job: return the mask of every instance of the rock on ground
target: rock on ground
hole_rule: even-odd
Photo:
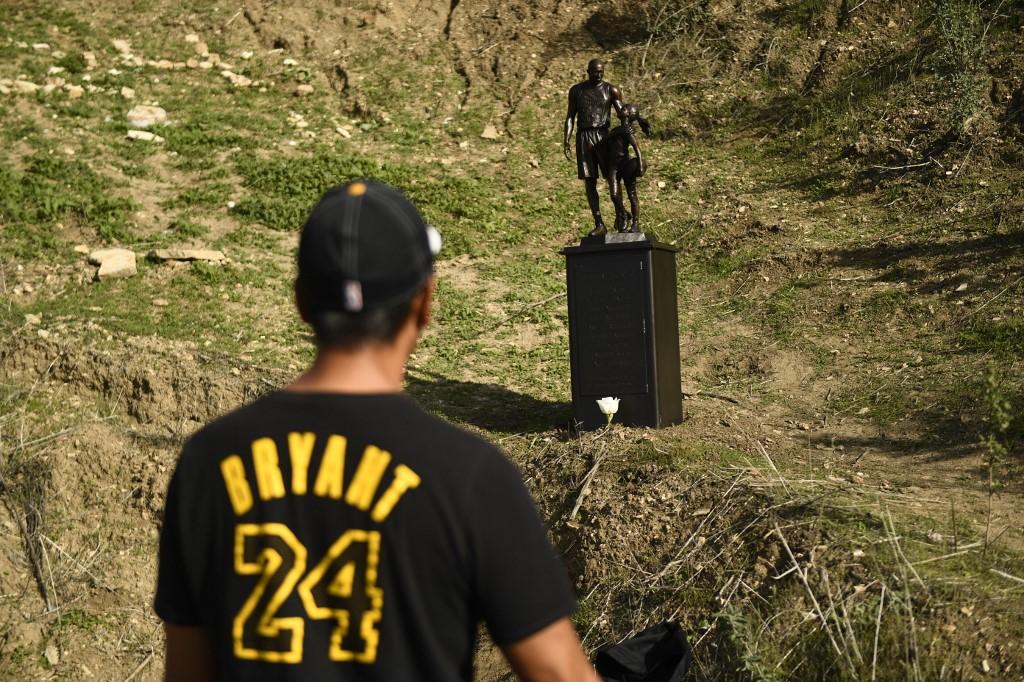
[[[130,126],[144,129],[159,124],[167,123],[167,113],[163,108],[154,106],[144,105],[138,105],[129,111],[127,115],[128,122]]]
[[[129,130],[126,136],[130,139],[142,141],[160,143],[164,142],[164,138],[144,130]]]
[[[149,252],[148,257],[153,260],[164,261],[174,260],[177,261],[191,261],[198,260],[212,262],[223,262],[227,260],[225,254],[219,250],[197,249],[159,249]]]
[[[136,255],[132,250],[117,248],[95,250],[89,256],[89,262],[100,266],[96,276],[100,280],[131,277],[137,274]]]

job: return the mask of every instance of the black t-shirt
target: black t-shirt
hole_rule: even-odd
[[[221,680],[471,680],[476,624],[484,620],[497,644],[513,643],[573,612],[573,592],[517,469],[493,446],[432,416],[405,395],[352,395],[276,392],[220,419],[195,434],[185,445],[169,487],[161,539],[155,610],[169,624],[204,627],[211,639]]]

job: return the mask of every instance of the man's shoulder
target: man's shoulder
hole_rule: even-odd
[[[204,450],[222,440],[238,433],[245,425],[258,424],[264,418],[268,409],[272,409],[269,404],[276,394],[270,393],[248,403],[235,408],[208,422],[186,439],[183,455]]]
[[[403,392],[387,398],[386,409],[403,427],[392,435],[415,439],[421,442],[441,445],[454,456],[502,457],[498,448],[486,440],[431,413],[412,397]],[[307,401],[299,404],[286,393],[279,391],[266,395],[216,418],[195,432],[186,442],[183,455],[192,455],[211,450],[220,450],[222,446],[237,439],[239,434],[251,432],[271,422],[286,422],[288,413],[309,411],[310,405]],[[366,404],[362,407],[375,410],[384,407],[381,403]],[[360,406],[357,398],[346,404],[350,408]],[[330,395],[320,398],[333,407]]]

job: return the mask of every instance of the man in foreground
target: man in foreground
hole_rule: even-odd
[[[471,680],[476,627],[482,619],[522,680],[597,681],[568,617],[575,606],[570,586],[517,470],[492,446],[424,412],[401,392],[405,363],[429,319],[434,288],[433,259],[440,242],[405,196],[373,181],[356,181],[327,192],[311,213],[301,235],[296,298],[300,314],[312,327],[319,347],[314,365],[291,385],[215,421],[186,443],[168,489],[154,609],[167,625],[166,680]]]

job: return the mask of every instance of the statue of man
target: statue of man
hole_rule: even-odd
[[[603,80],[604,66],[602,60],[594,59],[588,63],[587,71],[588,79],[571,87],[568,93],[568,107],[564,125],[563,145],[565,157],[571,162],[570,137],[576,124],[576,156],[578,177],[585,181],[587,199],[593,216],[595,226],[589,235],[598,236],[606,234],[607,230],[601,217],[597,181],[599,175],[606,175],[602,141],[609,133],[611,108],[622,114],[622,97],[619,89]],[[608,184],[616,210],[616,229],[622,230],[625,226],[625,210],[622,204],[621,192],[617,182]]]

